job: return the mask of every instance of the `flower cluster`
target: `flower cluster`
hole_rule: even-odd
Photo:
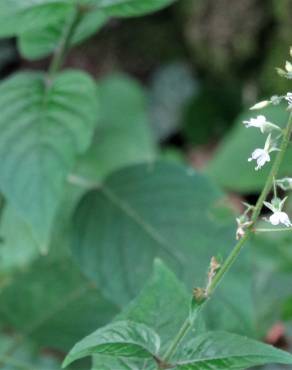
[[[248,159],[249,162],[256,161],[255,171],[259,170],[267,163],[271,160],[270,155],[273,151],[277,151],[281,150],[277,147],[278,141],[283,134],[283,130],[278,126],[271,122],[269,120],[265,115],[261,114],[255,117],[242,121],[246,128],[258,128],[262,134],[267,134],[266,140],[263,148],[255,148]],[[284,178],[278,180],[274,179],[274,195],[271,202],[264,202],[264,204],[272,213],[267,220],[269,222],[273,225],[277,225],[281,224],[287,227],[292,227],[292,224],[287,213],[283,211],[284,204],[287,198],[287,197],[281,200],[277,195],[277,187],[278,187],[285,191],[292,190],[292,178]],[[280,96],[274,95],[268,100],[261,101],[250,108],[252,110],[256,110],[264,108],[270,105],[277,105],[284,101],[288,103],[288,110],[292,111],[292,93],[288,92],[286,95]],[[236,219],[237,225],[236,238],[239,239],[244,236],[246,229],[250,228],[253,222],[250,220],[249,214],[255,207],[245,204],[246,208],[245,212]],[[285,70],[278,69],[278,72],[285,77],[292,79],[292,64],[286,61]],[[292,50],[289,51],[292,57]]]

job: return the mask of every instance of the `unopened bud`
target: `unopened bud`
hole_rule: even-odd
[[[270,100],[270,101],[273,105],[277,105],[280,104],[283,98],[282,96],[274,95],[273,95]]]
[[[283,190],[285,191],[292,190],[292,178],[287,177],[282,179],[276,180],[276,184]]]
[[[254,105],[251,108],[250,106],[250,110],[254,110],[261,109],[269,105],[270,103],[271,105],[271,101],[267,100],[265,100],[260,102],[259,102]]]
[[[205,289],[201,288],[197,288],[199,287],[195,288],[194,288],[193,292],[193,296],[196,302],[199,303],[200,303],[206,300],[206,293]]]
[[[218,269],[219,269],[221,265],[220,264],[214,256],[211,258],[209,270],[209,275],[214,275]]]

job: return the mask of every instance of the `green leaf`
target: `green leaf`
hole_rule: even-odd
[[[17,273],[7,283],[0,293],[0,321],[6,327],[16,330],[25,338],[29,338],[42,346],[67,351],[79,338],[88,334],[92,329],[106,324],[117,312],[117,308],[102,296],[95,286],[82,276],[74,264],[66,257],[54,259],[47,256],[38,259],[27,270]]]
[[[292,355],[288,353],[277,349],[269,345],[244,337],[238,335],[225,332],[210,332],[198,336],[189,343],[179,355],[180,359],[174,369],[177,370],[208,370],[245,369],[250,367],[269,363],[292,364]]]
[[[42,73],[22,73],[6,80],[0,85],[0,108],[1,112],[0,123],[1,134],[0,139],[0,154],[2,159],[0,167],[0,188],[4,195],[33,228],[34,234],[41,246],[42,250],[46,250],[54,216],[62,195],[65,180],[74,163],[77,154],[84,152],[89,145],[97,118],[97,98],[95,84],[85,73],[74,71],[68,71],[58,75],[51,85]]]
[[[106,11],[107,15],[118,17],[129,17],[142,15],[156,11],[161,9],[169,5],[175,1],[173,0],[101,0],[99,6]]]
[[[31,230],[22,218],[17,214],[13,208],[6,204],[1,218],[0,231],[0,259],[1,263],[0,270],[0,274],[7,274],[17,269],[27,267],[33,260],[39,256],[39,251],[37,243],[33,239]]]
[[[115,319],[116,321],[124,320],[128,320],[144,324],[153,329],[159,334],[162,344],[161,352],[163,353],[169,345],[169,341],[173,338],[180,328],[182,323],[188,315],[190,298],[186,291],[185,287],[181,284],[173,273],[158,259],[154,263],[154,269],[151,277],[139,294],[133,301],[131,301]],[[151,368],[151,361],[141,363],[137,363],[131,360],[125,359],[114,359],[110,357],[102,355],[94,355],[94,368],[99,370],[118,369],[138,370]]]
[[[223,198],[222,194],[206,179],[186,167],[168,163],[158,162],[159,163],[135,165],[116,172],[106,179],[99,189],[90,191],[84,196],[76,210],[73,222],[73,252],[83,271],[95,281],[113,299],[118,302],[126,303],[137,294],[151,272],[155,257],[159,257],[190,284],[194,283],[195,277],[204,279],[209,260],[212,255],[212,247],[216,238],[216,247],[220,238],[227,241],[229,236],[226,229],[216,223],[212,216],[212,210]],[[204,264],[196,264],[199,253]]]
[[[98,182],[111,172],[130,164],[146,161],[153,161],[156,154],[156,150],[149,126],[148,118],[146,108],[146,98],[145,93],[141,86],[134,80],[123,75],[117,74],[100,81],[100,121],[95,134],[92,144],[85,154],[79,159],[75,173],[93,181]]]
[[[139,359],[150,359],[155,357],[160,347],[160,338],[154,331],[145,325],[127,321],[120,321],[106,326],[96,331],[92,334],[86,337],[81,341],[75,345],[64,360],[63,367],[67,366],[74,361],[78,359],[100,353],[105,355],[109,355],[115,357],[121,357]]]
[[[257,330],[259,337],[264,337],[273,325],[280,320],[285,320],[289,319],[285,305],[285,301],[292,296],[291,278],[292,268],[291,231],[279,232],[259,233],[251,240],[252,262],[254,274],[254,299],[257,312]],[[263,222],[257,226],[262,227]]]
[[[280,106],[271,106],[257,113],[250,111],[240,116],[231,132],[226,136],[215,154],[213,159],[209,164],[206,172],[212,178],[221,186],[233,191],[245,192],[246,193],[260,191],[264,185],[272,162],[266,165],[259,171],[255,172],[255,165],[247,160],[255,148],[263,148],[265,140],[265,136],[260,133],[259,129],[253,128],[246,128],[241,122],[250,118],[255,117],[259,114],[264,114],[269,121],[282,127],[285,127],[289,114],[282,105]],[[291,173],[291,168],[292,148],[289,148],[286,155],[280,171],[280,177]],[[272,157],[276,154],[272,153]]]
[[[38,30],[23,32],[19,35],[19,48],[21,53],[25,58],[34,60],[48,55],[53,52],[59,47],[64,29],[72,20],[75,15],[74,6],[66,12],[65,11],[62,17],[57,18],[55,22],[44,27],[43,23]],[[71,46],[78,44],[96,32],[106,23],[107,19],[106,15],[99,9],[97,10],[93,10],[89,12],[85,12],[77,26],[71,41]]]
[[[144,360],[146,361],[133,361],[132,359],[120,358],[114,358],[109,356],[99,355],[93,357],[93,365],[91,370],[114,370],[112,369],[119,370],[155,370],[157,369],[157,365],[152,361]]]
[[[165,266],[163,262],[159,260],[155,260],[153,273],[148,282],[139,294],[122,312],[116,319],[121,320],[127,319],[133,321],[145,324],[154,329],[160,336],[163,344],[165,345],[167,341],[175,335],[179,329],[182,323],[188,314],[190,298],[186,291],[185,287],[181,284],[173,273]]]
[[[98,189],[88,192],[80,202],[73,219],[73,234],[72,251],[83,272],[98,285],[106,297],[122,306],[136,296],[146,280],[151,274],[154,259],[158,257],[168,265],[187,285],[190,290],[195,286],[204,286],[207,269],[212,255],[227,254],[234,242],[235,224],[231,223],[230,214],[227,218],[220,212],[226,203],[224,196],[208,179],[189,168],[169,163],[160,162],[147,165],[143,164],[128,167],[114,173],[101,184]],[[251,333],[252,304],[251,299],[251,275],[243,253],[241,260],[230,273],[216,294],[215,316],[208,314],[208,321],[212,322],[213,328],[221,325],[229,330],[238,330],[245,333]],[[220,316],[217,310],[220,306]]]
[[[95,9],[96,6],[98,11],[104,11],[108,16],[129,17],[142,15],[159,10],[166,6],[171,4],[174,0],[72,0],[38,0],[34,1],[28,0],[12,0],[1,0],[0,7],[0,37],[4,37],[20,35],[26,32],[38,31],[52,25],[60,24],[73,9],[78,4],[93,7],[89,10],[97,16]],[[92,17],[90,22],[93,22]]]
[[[72,0],[38,0],[34,1],[28,0],[1,0],[0,5],[0,37],[5,37],[14,36],[22,33],[28,31],[38,30],[42,27],[46,27],[51,24],[53,24],[58,20],[63,18],[72,8]]]

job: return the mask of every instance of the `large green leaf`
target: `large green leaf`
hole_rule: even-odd
[[[73,224],[73,238],[72,251],[83,272],[95,282],[109,299],[123,305],[136,295],[150,274],[155,257],[161,258],[190,288],[205,284],[206,272],[212,255],[225,254],[229,251],[233,243],[235,227],[230,222],[230,213],[227,217],[221,211],[225,202],[223,194],[206,178],[183,166],[160,162],[147,165],[143,164],[129,167],[114,173],[101,184],[98,189],[88,192],[81,201],[75,213]],[[218,310],[221,301],[221,315],[208,315],[208,319],[212,322],[212,327],[227,323],[229,331],[235,327],[244,332],[250,332],[250,320],[252,308],[250,293],[250,276],[243,257],[240,263],[232,270],[217,293],[217,300],[214,309]]]
[[[95,286],[82,276],[70,259],[64,257],[56,260],[44,256],[38,260],[28,269],[15,275],[0,294],[0,323],[16,330],[25,337],[30,338],[42,346],[49,347],[60,350],[68,350],[77,340],[91,332],[93,328],[106,324],[117,311],[116,307],[108,301],[104,299]]]
[[[23,32],[19,35],[19,46],[21,54],[26,58],[31,59],[37,59],[48,55],[58,48],[61,41],[64,30],[72,21],[72,17],[76,15],[73,7],[64,12],[62,17],[56,18],[56,21],[46,26],[42,25],[38,30]],[[96,32],[105,24],[107,17],[100,9],[88,12],[84,12],[84,14],[81,18],[76,28],[71,41],[71,45],[79,44],[82,41]]]
[[[100,81],[100,120],[99,125],[96,130],[95,136],[91,145],[87,152],[79,159],[75,171],[77,175],[81,175],[92,181],[98,182],[111,172],[129,164],[147,161],[153,161],[156,153],[156,149],[151,134],[146,109],[146,99],[145,94],[141,86],[135,81],[123,75],[114,75]]]
[[[65,180],[74,163],[76,155],[85,151],[91,140],[97,118],[97,96],[94,82],[85,73],[74,71],[68,71],[58,75],[51,85],[47,80],[44,74],[38,73],[22,73],[6,80],[0,85],[0,108],[1,112],[0,123],[0,154],[1,158],[0,173],[0,187],[2,192],[33,228],[34,233],[42,248],[46,250],[53,218],[62,195]]]
[[[246,128],[241,121],[254,117],[259,114],[264,114],[270,122],[274,123],[282,127],[286,125],[289,114],[283,106],[271,106],[259,112],[251,111],[240,116],[231,132],[226,136],[215,154],[213,159],[209,164],[206,172],[220,185],[230,190],[244,192],[260,191],[265,184],[266,178],[272,162],[264,166],[264,168],[256,172],[254,169],[255,165],[247,160],[250,155],[255,148],[263,148],[265,140],[265,136],[256,128]],[[280,176],[291,173],[291,168],[292,148],[289,148],[280,172]],[[276,155],[272,153],[271,156]]]
[[[178,166],[167,163],[159,163],[135,165],[116,172],[105,180],[97,190],[89,191],[81,201],[75,215],[73,231],[74,239],[73,251],[84,272],[92,278],[114,299],[126,303],[138,293],[141,286],[152,270],[153,259],[160,256],[164,260],[190,282],[194,283],[194,262],[199,250],[206,264],[198,272],[204,276],[208,262],[208,256],[212,256],[212,235],[219,236],[221,231],[212,216],[212,209],[224,197],[206,179],[182,166]],[[192,266],[187,262],[192,260]],[[222,238],[227,237],[223,232]]]
[[[160,338],[154,331],[145,325],[129,321],[119,321],[102,328],[96,331],[82,340],[74,346],[65,359],[63,366],[65,367],[74,361],[78,359],[96,354],[100,354],[109,355],[115,357],[121,357],[139,359],[150,359],[156,356],[160,347]]]
[[[175,370],[219,370],[246,369],[253,366],[271,363],[292,364],[292,355],[287,352],[282,351],[268,345],[238,335],[225,332],[210,332],[198,336],[189,343],[179,355],[182,360],[178,360]]]

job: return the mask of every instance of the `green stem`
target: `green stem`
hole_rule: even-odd
[[[245,235],[238,241],[225,261],[220,269],[215,276],[208,290],[208,299],[211,296],[222,280],[225,274],[228,272],[239,255],[245,243],[254,231],[253,227],[259,216],[264,202],[268,195],[273,185],[273,179],[277,177],[278,172],[288,146],[292,130],[292,112],[290,114],[286,129],[283,130],[283,137],[280,146],[280,151],[278,152],[263,189],[252,212],[251,219],[252,224],[246,231]],[[180,343],[192,326],[192,322],[187,318],[183,324],[177,335],[174,339],[166,353],[163,360],[169,360],[175,352]]]
[[[172,356],[176,350],[178,346],[181,342],[182,340],[188,332],[192,325],[188,317],[184,322],[176,336],[173,341],[170,345],[164,356],[163,361],[166,363]]]
[[[82,10],[76,7],[73,15],[68,24],[64,29],[64,31],[59,43],[58,47],[56,49],[51,62],[48,72],[49,81],[51,81],[62,66],[67,52],[70,46],[71,40],[83,14]]]
[[[283,227],[281,228],[260,228],[254,229],[254,232],[257,233],[275,232],[283,232],[292,231],[292,227]]]

